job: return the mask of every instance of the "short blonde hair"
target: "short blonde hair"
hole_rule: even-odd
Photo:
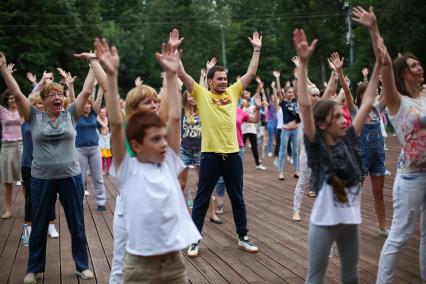
[[[45,85],[41,91],[40,94],[41,98],[44,100],[49,93],[49,92],[53,91],[57,91],[59,94],[63,94],[63,87],[62,85],[58,83],[53,82],[51,83],[45,84]]]
[[[34,105],[38,103],[38,102],[42,102],[42,99],[39,92],[33,92],[35,93],[31,93],[28,97],[28,101],[29,101],[31,105]]]
[[[126,97],[125,104],[125,111],[126,115],[129,115],[136,111],[138,106],[141,101],[147,99],[151,98],[157,101],[158,95],[155,89],[147,85],[143,84],[143,85],[135,87],[128,92]]]

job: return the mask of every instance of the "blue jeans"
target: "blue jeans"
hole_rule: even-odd
[[[215,188],[215,192],[216,196],[220,197],[224,197],[225,193],[225,183],[222,176],[221,176],[218,181]],[[240,149],[239,154],[241,158],[242,163],[244,159],[245,147],[241,147],[240,145]]]
[[[267,122],[268,140],[268,153],[272,153],[273,151],[273,141],[275,134],[277,126],[278,121],[276,120],[270,120]]]
[[[415,174],[402,174],[397,173],[394,183],[393,190],[393,213],[392,222],[389,235],[383,246],[380,256],[377,278],[377,284],[392,283],[393,278],[398,264],[399,255],[402,250],[413,234],[418,216],[420,215],[420,247],[419,251],[420,273],[422,279],[426,282],[426,172]]]
[[[385,159],[384,140],[379,123],[375,124],[366,124],[363,128],[361,132],[357,147],[362,161],[363,167],[363,175],[366,176],[369,174],[372,176],[384,176],[386,171],[385,164]]]
[[[32,215],[32,230],[30,235],[29,248],[29,256],[27,270],[28,273],[39,273],[45,271],[47,232],[50,213],[55,204],[58,195],[63,208],[71,236],[72,244],[72,253],[77,271],[83,271],[89,268],[88,263],[87,242],[84,225],[83,208],[84,188],[80,173],[79,175],[67,178],[50,180],[43,179],[39,179],[32,177],[31,182]]]
[[[322,283],[327,266],[331,247],[334,241],[336,241],[340,257],[341,267],[341,283],[359,283],[358,265],[359,253],[359,225],[355,224],[340,224],[332,226],[318,226],[310,223],[309,230],[308,272],[307,278],[305,283],[312,284]]]
[[[241,237],[246,236],[248,231],[247,226],[246,209],[242,193],[243,187],[243,170],[241,158],[238,152],[225,154],[222,154],[207,152],[202,153],[200,166],[198,190],[195,198],[192,213],[192,218],[199,231],[202,232],[204,221],[209,205],[213,190],[220,176],[224,179],[228,195],[230,199],[232,207],[234,220],[236,227],[237,234]]]
[[[278,159],[277,170],[282,173],[285,166],[285,161],[287,154],[287,149],[288,141],[291,139],[292,154],[293,164],[292,166],[294,171],[298,171],[298,148],[299,132],[298,128],[294,128],[296,129],[286,130],[288,129],[282,129],[281,134],[281,140],[279,154]]]

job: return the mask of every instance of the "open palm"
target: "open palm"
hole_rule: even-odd
[[[106,39],[101,40],[97,38],[95,41],[96,55],[106,72],[110,74],[117,72],[119,65],[119,57],[117,49],[113,46],[110,48],[108,43]]]
[[[369,8],[369,11],[367,11],[360,6],[356,6],[358,7],[354,7],[352,12],[353,16],[353,20],[358,23],[365,27],[369,28],[373,27],[376,23],[377,20],[372,7]]]
[[[293,38],[294,46],[299,57],[299,60],[302,61],[306,62],[312,55],[315,49],[318,40],[316,38],[309,46],[309,44],[307,40],[306,35],[303,29],[295,29],[293,34]]]

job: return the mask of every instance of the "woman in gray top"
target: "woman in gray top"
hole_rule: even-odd
[[[85,232],[83,212],[83,205],[84,189],[81,178],[81,172],[75,147],[75,140],[76,136],[75,125],[91,92],[94,79],[93,72],[89,71],[82,91],[73,104],[67,109],[63,110],[63,90],[62,85],[55,83],[46,84],[40,93],[42,99],[45,106],[45,112],[40,111],[29,103],[27,99],[22,93],[16,81],[6,67],[6,57],[0,52],[0,71],[17,104],[20,114],[30,125],[33,144],[33,158],[31,170],[32,206],[33,221],[29,247],[29,256],[27,274],[24,279],[24,283],[36,283],[36,275],[45,271],[45,263],[47,231],[50,210],[54,205],[58,193],[59,198],[64,210],[72,240],[72,254],[75,262],[77,275],[84,279],[93,279],[93,273],[89,270],[87,248],[87,242]]]

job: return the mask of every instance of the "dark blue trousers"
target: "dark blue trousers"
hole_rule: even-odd
[[[213,190],[220,176],[222,176],[224,180],[227,192],[231,202],[234,220],[237,233],[240,237],[246,236],[248,231],[247,224],[246,210],[242,192],[243,188],[243,170],[241,158],[239,152],[224,154],[213,153],[207,152],[203,152],[201,158],[198,189],[197,194],[195,198],[192,213],[192,218],[199,231],[202,232],[203,225]]]
[[[88,264],[87,241],[85,232],[83,210],[84,187],[82,183],[81,174],[67,178],[50,180],[44,179],[31,178],[32,221],[32,230],[30,235],[29,250],[29,256],[27,272],[38,273],[45,271],[47,232],[49,220],[49,215],[54,205],[59,193],[59,199],[63,207],[69,230],[71,235],[72,245],[72,253],[75,263],[77,271],[83,271],[89,268]]]

